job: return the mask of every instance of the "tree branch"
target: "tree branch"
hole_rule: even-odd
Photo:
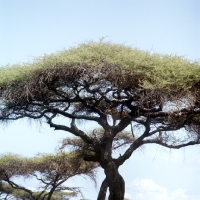
[[[77,128],[75,124],[75,120],[73,117],[71,124],[71,128],[67,126],[63,125],[59,125],[52,122],[52,120],[55,116],[57,114],[53,113],[55,114],[51,116],[53,117],[48,117],[46,114],[45,117],[46,117],[48,121],[46,122],[51,126],[49,127],[54,127],[56,131],[57,130],[61,130],[69,132],[76,136],[78,136],[82,138],[86,143],[91,144],[93,143],[93,140],[82,131]]]
[[[177,145],[172,145],[165,143],[160,140],[159,140],[153,139],[155,140],[144,140],[140,143],[143,145],[144,144],[158,144],[165,147],[173,149],[179,149],[187,146],[196,145],[200,144],[200,140],[199,139],[196,141],[192,141],[185,143]]]
[[[24,191],[28,193],[32,198],[36,200],[34,196],[33,197],[33,192],[30,190],[22,186],[20,186],[12,181],[11,181],[9,177],[5,174],[5,178],[4,181],[8,182],[11,187],[15,189],[19,189]]]
[[[145,125],[145,130],[143,134],[131,144],[129,148],[125,151],[125,153],[118,158],[116,159],[114,159],[117,165],[118,166],[122,165],[125,161],[126,160],[132,155],[133,151],[140,147],[140,146],[144,144],[142,142],[144,138],[149,136],[150,128],[149,119],[147,119],[144,125]]]

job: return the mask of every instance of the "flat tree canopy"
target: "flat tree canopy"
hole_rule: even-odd
[[[176,91],[182,89],[189,89],[199,82],[200,77],[199,68],[199,62],[192,62],[179,56],[158,54],[131,48],[127,46],[117,44],[105,43],[97,43],[89,42],[91,43],[82,44],[75,48],[71,48],[68,50],[61,51],[55,54],[47,55],[37,58],[31,63],[18,64],[11,66],[0,67],[0,85],[4,86],[12,82],[21,82],[26,81],[35,75],[42,72],[44,73],[48,71],[48,76],[46,79],[56,75],[54,70],[59,69],[66,73],[66,70],[70,69],[72,75],[79,72],[80,74],[81,67],[87,66],[91,70],[97,68],[100,70],[104,65],[104,69],[106,68],[117,67],[124,71],[122,72],[130,71],[132,78],[137,81],[132,86],[138,86],[138,84],[145,89],[164,90],[168,92],[171,91]]]
[[[44,118],[49,125],[57,130],[61,130],[69,132],[81,139],[86,147],[90,147],[93,153],[83,155],[84,160],[99,162],[105,173],[106,177],[101,186],[99,193],[98,199],[105,199],[105,191],[109,187],[109,200],[122,200],[124,196],[125,183],[118,171],[119,167],[131,156],[133,151],[145,144],[154,143],[170,148],[179,148],[191,145],[200,144],[200,66],[199,62],[192,62],[182,57],[173,55],[165,55],[143,51],[126,46],[117,44],[108,43],[100,41],[99,43],[89,42],[67,50],[60,51],[55,54],[47,55],[37,58],[31,63],[26,63],[21,65],[7,66],[0,69],[0,93],[1,103],[0,118],[3,123],[9,120],[15,120],[26,117],[32,119],[40,119]],[[128,126],[132,128],[131,130],[132,138],[128,148],[117,158],[113,158],[113,142],[117,139],[119,134]],[[93,134],[89,134],[80,129],[79,124],[80,120],[93,121],[98,123],[102,128],[100,136],[93,130]],[[58,124],[55,119],[59,116],[61,116],[71,119],[71,124]],[[113,124],[108,120],[113,118]]]

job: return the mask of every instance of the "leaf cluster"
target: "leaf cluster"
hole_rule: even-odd
[[[20,200],[24,199],[27,200],[25,199],[29,199],[31,198],[29,194],[26,192],[25,191],[13,188],[12,186],[6,183],[2,182],[0,182],[0,190],[2,193],[2,194],[11,196],[15,197],[15,198]],[[55,191],[51,199],[54,200],[59,200],[63,198],[61,197],[75,197],[77,194],[74,192],[59,191]],[[33,192],[33,195],[36,196],[40,193],[36,191],[37,192]]]
[[[61,69],[66,73],[65,69],[73,71],[81,66],[87,66],[90,68],[98,68],[106,65],[108,69],[116,66],[128,70],[131,75],[130,79],[137,79],[141,87],[147,89],[171,91],[179,89],[187,89],[192,87],[200,81],[200,67],[198,62],[192,62],[182,57],[174,55],[164,55],[141,50],[120,44],[114,44],[107,42],[101,42],[97,43],[93,42],[89,42],[81,44],[77,47],[70,48],[69,50],[65,50],[49,55],[45,55],[35,59],[33,63],[18,64],[11,66],[0,67],[0,86],[9,85],[16,82],[22,82],[29,77],[34,76],[35,72],[41,72],[48,69],[48,75],[58,73],[54,68]],[[36,79],[37,83],[40,80]]]
[[[69,177],[74,176],[77,174],[84,174],[92,176],[95,176],[95,168],[99,166],[94,163],[86,163],[80,156],[80,155],[75,152],[70,153],[62,152],[61,153],[55,154],[39,154],[33,157],[28,158],[15,154],[4,154],[0,156],[0,170],[1,172],[5,172],[10,176],[8,177],[17,176],[29,176],[37,172],[43,173],[45,175],[49,175],[56,170],[56,174],[59,174],[63,176]]]
[[[67,187],[62,184],[70,178],[77,175],[82,175],[88,177],[96,183],[96,170],[95,170],[98,166],[98,164],[91,162],[85,162],[82,157],[78,153],[74,152],[69,153],[65,152],[61,152],[56,154],[39,154],[33,157],[29,157],[29,158],[14,154],[4,154],[0,156],[0,181],[2,189],[5,193],[21,198],[26,196],[30,199],[38,199],[45,200],[49,196],[53,194],[52,199],[59,199],[59,196],[74,195],[81,190],[77,187]],[[34,177],[38,180],[41,185],[40,187],[40,191],[35,192],[31,190],[19,185],[11,179],[15,177],[20,177],[29,178]],[[69,190],[73,193],[60,192],[63,190]],[[3,183],[7,182],[9,185]]]

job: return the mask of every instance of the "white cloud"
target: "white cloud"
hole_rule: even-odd
[[[132,196],[128,193],[125,193],[124,198],[127,200],[132,200]]]
[[[175,200],[179,199],[184,200],[191,200],[189,199],[197,200],[198,197],[195,198],[188,195],[186,190],[180,188],[175,190],[172,192],[168,191],[167,188],[164,187],[159,185],[152,180],[150,179],[137,179],[133,181],[130,186],[132,189],[134,195],[133,200],[147,200],[145,199],[152,200],[161,200],[159,199],[166,200]]]
[[[186,190],[180,189],[178,189],[174,191],[171,195],[174,200],[176,199],[180,199],[185,200],[189,199],[189,197],[186,193]]]

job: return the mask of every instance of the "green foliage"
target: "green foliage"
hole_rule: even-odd
[[[33,71],[37,71],[46,68],[65,67],[69,64],[85,64],[92,67],[97,67],[106,64],[111,66],[115,65],[130,70],[133,74],[133,76],[139,76],[140,82],[141,87],[148,89],[163,89],[167,91],[178,89],[186,89],[190,88],[200,80],[200,66],[198,62],[191,62],[179,56],[165,55],[154,53],[153,55],[152,53],[127,46],[116,44],[100,42],[98,43],[91,42],[80,44],[77,48],[72,48],[55,53],[57,54],[45,55],[35,59],[33,63],[27,63],[4,67],[0,68],[0,86],[12,82],[24,80],[26,77],[31,75]]]
[[[2,171],[6,170],[8,172],[9,176],[12,176],[14,174],[18,175],[22,175],[22,174],[26,173],[27,169],[27,159],[16,154],[5,154],[0,156],[0,171]]]
[[[63,152],[55,154],[37,154],[36,156],[27,158],[16,154],[6,154],[0,155],[0,191],[4,191],[4,193],[12,194],[13,196],[21,198],[23,197],[27,197],[27,199],[42,199],[42,196],[47,196],[51,193],[48,191],[53,191],[52,200],[57,200],[62,198],[60,197],[69,197],[76,196],[81,190],[77,187],[69,187],[61,185],[70,178],[77,175],[84,175],[90,178],[96,185],[95,178],[96,173],[95,168],[100,166],[93,162],[85,162],[81,156],[75,152],[69,152],[71,153]],[[36,177],[41,184],[40,189],[44,189],[43,191],[39,191],[35,192],[31,191],[27,192],[27,189],[11,181],[12,178],[20,176],[26,178],[32,177]],[[1,180],[10,184],[10,185],[2,183]],[[13,189],[12,185],[17,189]],[[70,191],[65,193],[65,190]],[[32,193],[32,197],[30,196]]]
[[[28,176],[37,171],[46,174],[50,174],[52,170],[56,170],[58,174],[62,174],[70,176],[83,173],[84,174],[88,174],[88,176],[91,172],[91,176],[95,174],[93,170],[93,169],[97,167],[98,166],[94,163],[85,163],[80,155],[75,152],[68,153],[66,152],[60,152],[62,153],[52,154],[37,154],[36,156],[28,158],[15,154],[9,154],[11,153],[0,155],[0,171],[6,171],[11,174],[10,176],[14,175],[15,176],[22,175],[24,176]]]
[[[13,187],[6,183],[0,182],[0,191],[4,193],[4,194],[8,194],[20,199],[31,199],[30,195],[26,192],[22,190],[16,189],[13,188]],[[63,198],[61,197],[66,197],[71,198],[69,197],[74,197],[78,194],[76,192],[57,191],[55,192],[54,193],[51,199],[52,200],[59,200]],[[41,193],[37,191],[35,192],[33,192],[33,196],[37,196]]]

